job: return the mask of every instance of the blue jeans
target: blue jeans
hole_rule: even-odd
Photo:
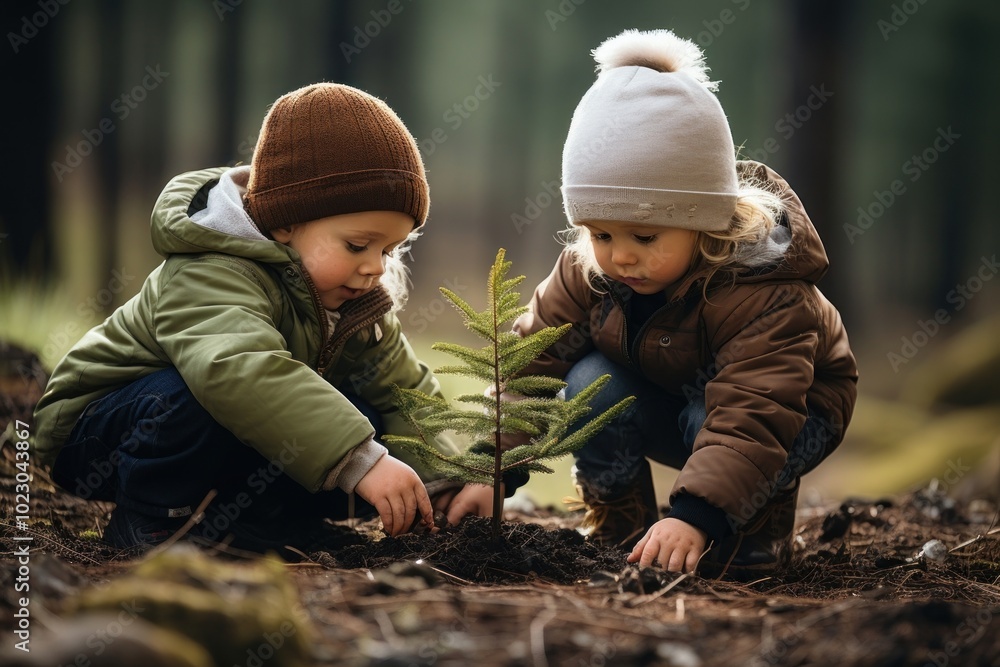
[[[695,440],[708,416],[703,392],[691,392],[689,400],[669,393],[630,369],[610,361],[599,352],[594,351],[575,364],[565,378],[567,398],[572,398],[601,375],[610,374],[612,378],[591,402],[592,410],[589,417],[596,416],[630,394],[637,399],[622,416],[612,422],[575,453],[577,476],[587,481],[590,488],[603,497],[612,498],[623,494],[649,466],[647,458],[680,470],[692,453]],[[839,441],[840,432],[811,410],[804,427],[789,448],[787,462],[771,485],[770,494],[794,483],[800,476],[816,467]],[[582,422],[570,428],[571,433],[582,426]]]
[[[242,442],[212,418],[197,401],[174,367],[153,373],[91,403],[79,419],[53,465],[53,479],[64,488],[83,498],[114,501],[120,505],[149,516],[180,517],[190,515],[212,488],[219,493],[213,504],[237,503],[244,517],[273,515],[287,508],[298,515],[313,514],[345,519],[349,498],[340,490],[313,494],[284,474],[280,459],[269,460]],[[368,403],[349,397],[373,424],[378,435],[383,431],[381,417]],[[373,514],[374,508],[358,498],[357,514]]]

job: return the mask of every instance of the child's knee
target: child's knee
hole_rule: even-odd
[[[627,377],[628,369],[612,362],[598,352],[592,352],[574,365],[567,374],[564,380],[567,386],[564,390],[565,399],[570,399],[576,396],[603,375],[611,375],[610,379],[591,401],[592,414],[596,415],[629,396],[637,393]]]

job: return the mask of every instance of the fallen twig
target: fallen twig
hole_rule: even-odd
[[[689,574],[683,573],[661,590],[654,593],[634,598],[628,606],[635,607],[663,596],[683,581],[689,578]]]
[[[529,634],[533,661],[536,667],[548,667],[547,657],[545,653],[544,636],[544,628],[547,623],[555,617],[557,613],[555,608],[551,606],[547,606],[547,608],[540,612],[532,621],[529,627]]]
[[[198,506],[195,511],[182,527],[162,543],[158,545],[149,552],[150,557],[154,556],[164,551],[183,537],[191,528],[202,520],[204,511],[217,494],[216,490],[212,488]]]
[[[1000,527],[990,530],[983,534],[978,535],[948,550],[948,553],[952,553],[963,548],[979,542],[994,534],[1000,533]]]

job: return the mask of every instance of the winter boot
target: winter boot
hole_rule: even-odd
[[[639,472],[634,483],[624,494],[614,497],[601,497],[586,480],[579,476],[575,465],[572,470],[573,480],[580,498],[566,500],[569,510],[585,509],[585,513],[579,529],[592,541],[603,546],[615,546],[629,550],[642,538],[646,531],[658,518],[658,513],[650,469],[647,464]]]
[[[187,530],[181,539],[205,546],[221,544],[233,549],[263,553],[273,550],[284,556],[283,548],[296,529],[302,530],[302,521],[282,515],[284,509],[281,505],[269,504],[259,500],[254,504],[239,503],[230,496],[222,498],[216,497],[205,509],[202,517]],[[121,548],[140,547],[147,550],[169,539],[190,520],[194,508],[190,506],[172,509],[147,505],[128,498],[119,493],[117,497],[117,505],[104,532],[104,540],[114,546]]]
[[[118,548],[142,547],[148,549],[165,541],[184,525],[190,517],[192,510],[191,506],[169,507],[154,506],[139,502],[127,497],[119,491],[116,495],[116,507],[112,512],[110,520],[104,531],[103,540]]]
[[[797,479],[793,487],[779,491],[764,508],[748,521],[742,530],[713,546],[700,562],[698,572],[706,578],[718,578],[724,576],[740,581],[747,581],[772,575],[791,564],[792,541],[798,492],[800,484]]]

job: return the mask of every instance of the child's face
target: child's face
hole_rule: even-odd
[[[604,273],[613,279],[622,282],[638,293],[646,295],[662,292],[675,283],[686,274],[692,263],[697,239],[697,231],[636,224],[625,222],[596,221],[582,223],[590,232],[593,250],[598,264]]]
[[[401,212],[389,211],[366,211],[327,217],[275,230],[271,233],[277,241],[293,248],[300,254],[304,266],[319,292],[323,307],[333,310],[339,308],[346,301],[360,296],[374,288],[385,271],[385,263],[389,254],[408,237],[414,226],[413,218]]]

